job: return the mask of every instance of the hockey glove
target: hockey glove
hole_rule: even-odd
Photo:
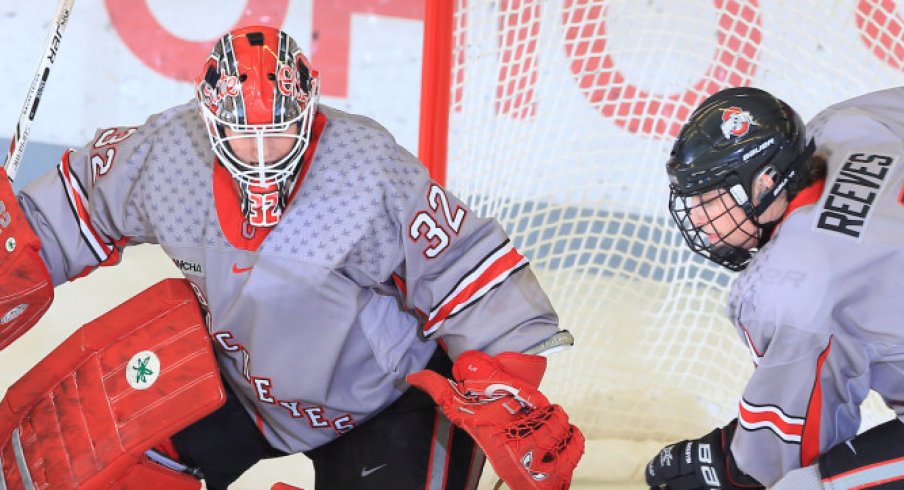
[[[453,381],[426,369],[407,376],[408,383],[426,392],[435,400],[452,423],[468,432],[484,452],[500,478],[512,488],[544,490],[568,488],[575,467],[584,451],[584,437],[578,428],[569,423],[567,415],[560,406],[552,404],[536,389],[547,365],[544,357],[515,353],[503,353],[493,357],[478,351],[468,351],[461,354],[453,365]]]
[[[11,186],[5,169],[0,168],[0,350],[6,347],[31,328],[45,313],[53,300],[54,292],[52,281],[47,268],[39,255],[41,244],[40,240],[25,217]]]
[[[647,464],[646,481],[651,488],[673,490],[723,489],[740,490],[760,489],[765,487],[738,469],[730,453],[729,448],[737,424],[736,420],[725,427],[716,429],[700,439],[682,441],[665,447]]]

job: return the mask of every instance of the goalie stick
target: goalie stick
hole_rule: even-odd
[[[58,53],[64,31],[75,0],[60,0],[56,11],[52,20],[51,29],[45,42],[40,63],[28,91],[23,108],[14,132],[6,158],[2,166],[6,169],[9,180],[13,181],[20,165],[26,142],[47,80]]]

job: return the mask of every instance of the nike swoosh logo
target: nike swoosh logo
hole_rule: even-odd
[[[232,272],[236,274],[239,274],[250,271],[253,267],[247,267],[239,268],[237,264],[233,264],[232,268]]]
[[[366,477],[375,472],[387,466],[387,464],[382,464],[382,465],[369,469],[362,467],[361,473],[361,477]]]

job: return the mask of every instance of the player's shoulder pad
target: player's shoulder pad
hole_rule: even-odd
[[[390,132],[378,122],[366,116],[349,113],[321,104],[318,109],[326,116],[328,123],[318,143],[317,153],[324,155],[336,155],[331,160],[330,168],[344,167],[346,171],[355,174],[361,184],[378,185],[391,193],[406,192],[411,189],[425,186],[429,178],[428,172],[418,159],[398,143]]]
[[[115,169],[130,168],[125,173],[132,174],[147,166],[148,162],[156,159],[162,163],[198,158],[206,165],[212,165],[213,156],[203,122],[195,102],[189,102],[150,116],[144,123],[134,126],[103,127],[97,130],[94,137],[78,152],[89,159],[95,176],[104,175]],[[123,174],[122,169],[113,173]]]

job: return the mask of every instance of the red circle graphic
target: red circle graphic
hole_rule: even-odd
[[[857,5],[856,16],[856,24],[860,34],[860,39],[876,57],[895,69],[900,70],[904,69],[904,42],[901,37],[904,32],[904,21],[896,11],[896,2],[892,0],[860,0]]]
[[[193,81],[217,39],[206,41],[191,41],[177,36],[160,24],[147,5],[147,0],[124,1],[120,0],[104,0],[114,28],[126,46],[147,66],[159,73],[170,78],[182,81]],[[290,0],[248,0],[241,17],[234,25],[223,32],[239,26],[260,24],[281,27],[285,19]]]
[[[713,4],[718,12],[717,47],[713,60],[703,76],[683,93],[658,94],[645,91],[629,81],[615,66],[615,62],[607,51],[606,6],[602,1],[587,5],[585,0],[566,0],[563,10],[563,26],[565,30],[565,51],[571,63],[571,70],[586,98],[607,118],[612,118],[617,125],[633,133],[644,133],[652,136],[671,138],[675,136],[694,108],[712,93],[727,87],[749,85],[754,75],[762,38],[759,1],[714,0]],[[586,19],[601,19],[595,23]]]

